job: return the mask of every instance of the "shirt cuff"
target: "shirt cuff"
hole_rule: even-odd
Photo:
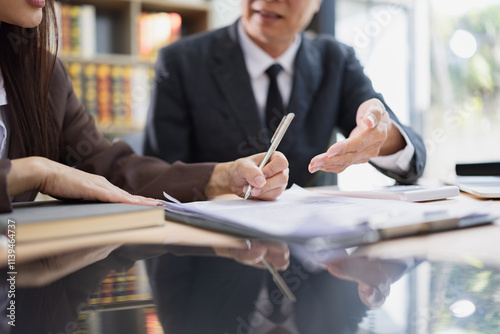
[[[402,175],[406,173],[410,170],[411,166],[411,161],[415,153],[415,148],[409,139],[407,135],[400,125],[395,122],[396,121],[390,120],[396,127],[400,132],[404,139],[406,143],[406,147],[398,152],[394,154],[387,156],[380,156],[370,159],[370,162],[378,167],[397,174]]]

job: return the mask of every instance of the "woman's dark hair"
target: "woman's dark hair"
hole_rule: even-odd
[[[10,111],[10,122],[11,140],[19,140],[23,156],[42,156],[54,159],[58,159],[60,136],[55,115],[49,110],[48,97],[50,84],[56,59],[54,55],[57,48],[57,28],[53,0],[48,0],[43,10],[43,18],[40,25],[34,28],[24,28],[3,22],[0,25],[0,64]]]

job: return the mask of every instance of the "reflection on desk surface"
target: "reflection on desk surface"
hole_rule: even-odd
[[[302,308],[302,313],[294,318],[316,323],[318,316],[327,316],[338,321],[340,327],[335,333],[347,334],[388,333],[422,333],[451,334],[474,333],[500,333],[500,267],[488,266],[473,257],[464,257],[462,263],[421,260],[412,258],[384,260],[357,255],[351,252],[343,252],[343,256],[332,257],[323,269],[309,265],[302,257],[300,270],[295,267],[291,275],[282,274],[299,299],[309,298],[324,310],[320,314],[313,312],[313,308]],[[111,271],[122,273],[130,268],[131,263],[112,255],[108,258],[78,271],[41,288],[17,289],[15,299],[15,328],[5,324],[6,315],[1,315],[0,333],[76,333],[79,326],[88,326],[82,332],[99,334],[158,333],[146,327],[146,319],[154,319],[154,304],[150,298],[140,302],[115,302],[112,308],[102,304],[88,305],[88,297],[102,292],[102,282]],[[309,279],[318,269],[329,279],[317,287],[319,291],[301,291],[301,280]],[[5,312],[8,287],[4,283],[0,297],[1,311]],[[243,316],[246,326],[240,325],[241,333],[259,333],[249,326],[250,320]],[[303,331],[299,334],[324,334],[320,331]],[[231,284],[232,276],[225,273],[225,284]],[[226,296],[220,296],[216,303],[222,303]],[[207,328],[202,334],[216,333]],[[157,321],[156,330],[160,328]]]
[[[500,333],[500,269],[494,268],[482,267],[479,263],[461,264],[446,262],[437,262],[433,263],[424,261],[414,271],[392,286],[391,294],[382,308],[368,311],[368,315],[360,325],[361,330],[357,333],[422,333],[445,334],[488,333]]]

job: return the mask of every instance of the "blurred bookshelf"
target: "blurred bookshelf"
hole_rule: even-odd
[[[66,64],[77,96],[84,104],[88,112],[94,116],[97,126],[110,140],[141,132],[145,124],[151,89],[154,77],[154,65],[159,49],[185,36],[209,30],[212,19],[212,6],[209,1],[129,0],[56,0],[56,12],[59,30],[58,55]],[[79,315],[78,333],[99,334],[127,333],[150,334],[163,334],[153,302],[143,261],[138,261],[134,267],[126,272],[113,272],[105,279]]]
[[[102,281],[99,287],[90,297],[87,303],[82,309],[79,314],[78,321],[78,330],[73,333],[86,334],[121,334],[125,333],[144,334],[164,334],[163,330],[157,316],[155,305],[152,299],[151,291],[145,267],[144,261],[138,261],[132,268],[127,271],[113,271]]]
[[[77,95],[85,105],[88,112],[94,116],[98,126],[108,138],[141,132],[144,127],[149,103],[149,96],[154,77],[154,65],[159,49],[185,36],[210,29],[212,5],[207,1],[132,0],[67,0],[55,2],[59,29],[59,45],[58,56],[66,62]]]

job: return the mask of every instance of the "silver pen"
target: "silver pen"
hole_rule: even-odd
[[[266,154],[259,167],[262,170],[276,150],[284,135],[295,115],[294,113],[289,113],[282,119],[276,131],[271,139],[271,145]],[[250,195],[253,187],[249,185],[244,197],[245,201]]]
[[[267,260],[263,259],[261,261],[262,263],[270,273],[272,276],[274,281],[280,290],[283,295],[293,302],[296,302],[296,297],[283,279],[278,272]],[[246,242],[248,250],[249,249],[251,249],[251,241],[247,239]]]

